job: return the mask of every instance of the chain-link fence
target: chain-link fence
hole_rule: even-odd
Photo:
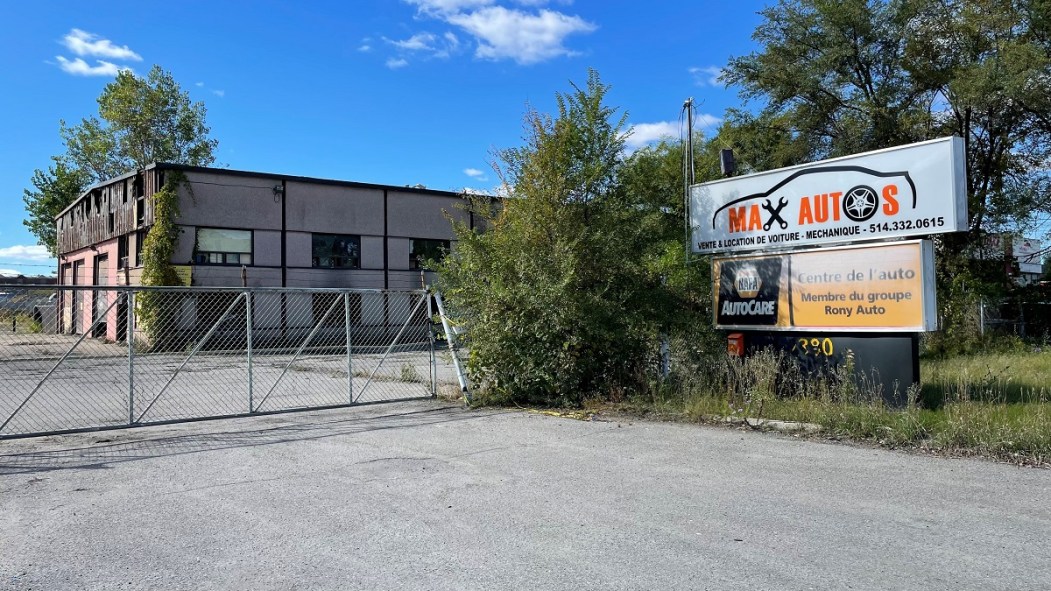
[[[1011,335],[1025,338],[1046,340],[1051,337],[1051,302],[1040,299],[983,299],[977,303],[979,328],[982,335]]]
[[[314,289],[246,289],[38,286],[0,286],[0,438],[25,435],[429,397],[444,389],[459,390],[449,353],[436,346],[433,301],[425,291]]]

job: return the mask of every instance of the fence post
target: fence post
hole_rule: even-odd
[[[354,404],[353,385],[352,354],[351,351],[351,340],[350,293],[344,291],[345,321],[346,357],[347,361],[348,381],[348,400],[350,404]]]
[[[668,334],[665,332],[661,332],[659,336],[660,340],[660,371],[662,380],[667,381],[670,375],[670,367],[671,363],[670,358],[670,344]]]
[[[985,313],[984,298],[980,298],[979,305],[980,329],[980,336],[984,337],[985,333]]]
[[[254,411],[253,406],[253,345],[252,338],[253,330],[252,307],[252,295],[250,291],[245,290],[246,308],[246,333],[247,355],[248,402],[248,409],[250,414]]]
[[[661,330],[659,335],[660,345],[660,371],[662,380],[667,381],[670,375],[670,346],[669,337],[666,330]],[[663,274],[660,279],[662,286],[666,285],[667,277]]]
[[[436,397],[437,366],[436,365],[435,338],[435,333],[433,323],[433,315],[434,317],[433,307],[429,290],[425,290],[423,295],[427,300],[427,316],[426,320],[428,328],[429,346],[429,362],[430,392],[432,397]]]
[[[128,372],[129,394],[128,400],[129,406],[129,425],[133,425],[135,421],[135,396],[134,373],[134,340],[135,302],[134,291],[129,290],[125,292],[126,308],[126,337],[128,349]]]
[[[1026,338],[1026,326],[1024,310],[1024,305],[1019,297],[1019,321],[1020,327],[1019,335],[1022,339]]]

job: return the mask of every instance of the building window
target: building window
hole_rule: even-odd
[[[312,237],[312,266],[318,268],[332,268],[355,269],[360,268],[360,237],[349,235],[321,234],[314,233]]]
[[[409,267],[414,270],[421,269],[427,269],[426,265],[428,261],[440,262],[449,251],[450,247],[450,241],[446,240],[422,239],[410,239],[410,246]]]
[[[252,265],[252,231],[214,228],[198,228],[196,232],[195,264],[228,265]]]
[[[129,263],[128,256],[129,235],[123,235],[118,237],[117,242],[117,255],[118,259],[117,263],[119,269],[127,268]]]
[[[146,230],[140,230],[135,233],[135,267],[142,267],[142,261],[143,247],[146,234]]]

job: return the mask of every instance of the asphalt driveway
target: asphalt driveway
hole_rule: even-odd
[[[423,401],[0,442],[0,589],[1013,589],[1051,589],[1051,472],[974,460],[935,458],[719,428],[664,423],[577,421],[521,411],[467,411],[437,402]]]

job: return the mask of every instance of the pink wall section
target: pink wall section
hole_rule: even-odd
[[[98,285],[114,286],[125,283],[123,276],[118,276],[117,240],[113,239],[96,245],[95,250],[88,248],[71,252],[60,258],[60,283],[64,285],[95,285],[95,263],[102,257],[107,257],[107,269],[103,276],[98,278]],[[60,291],[60,331],[68,333],[82,333],[89,330],[93,323],[95,311],[101,312],[114,302],[117,297],[116,291]],[[104,334],[99,326],[97,335],[111,341],[117,341],[117,306],[115,305],[106,313]],[[75,265],[78,261],[82,266],[76,277],[73,276]],[[95,301],[97,297],[106,298],[100,302]],[[70,264],[68,271],[62,271]]]

